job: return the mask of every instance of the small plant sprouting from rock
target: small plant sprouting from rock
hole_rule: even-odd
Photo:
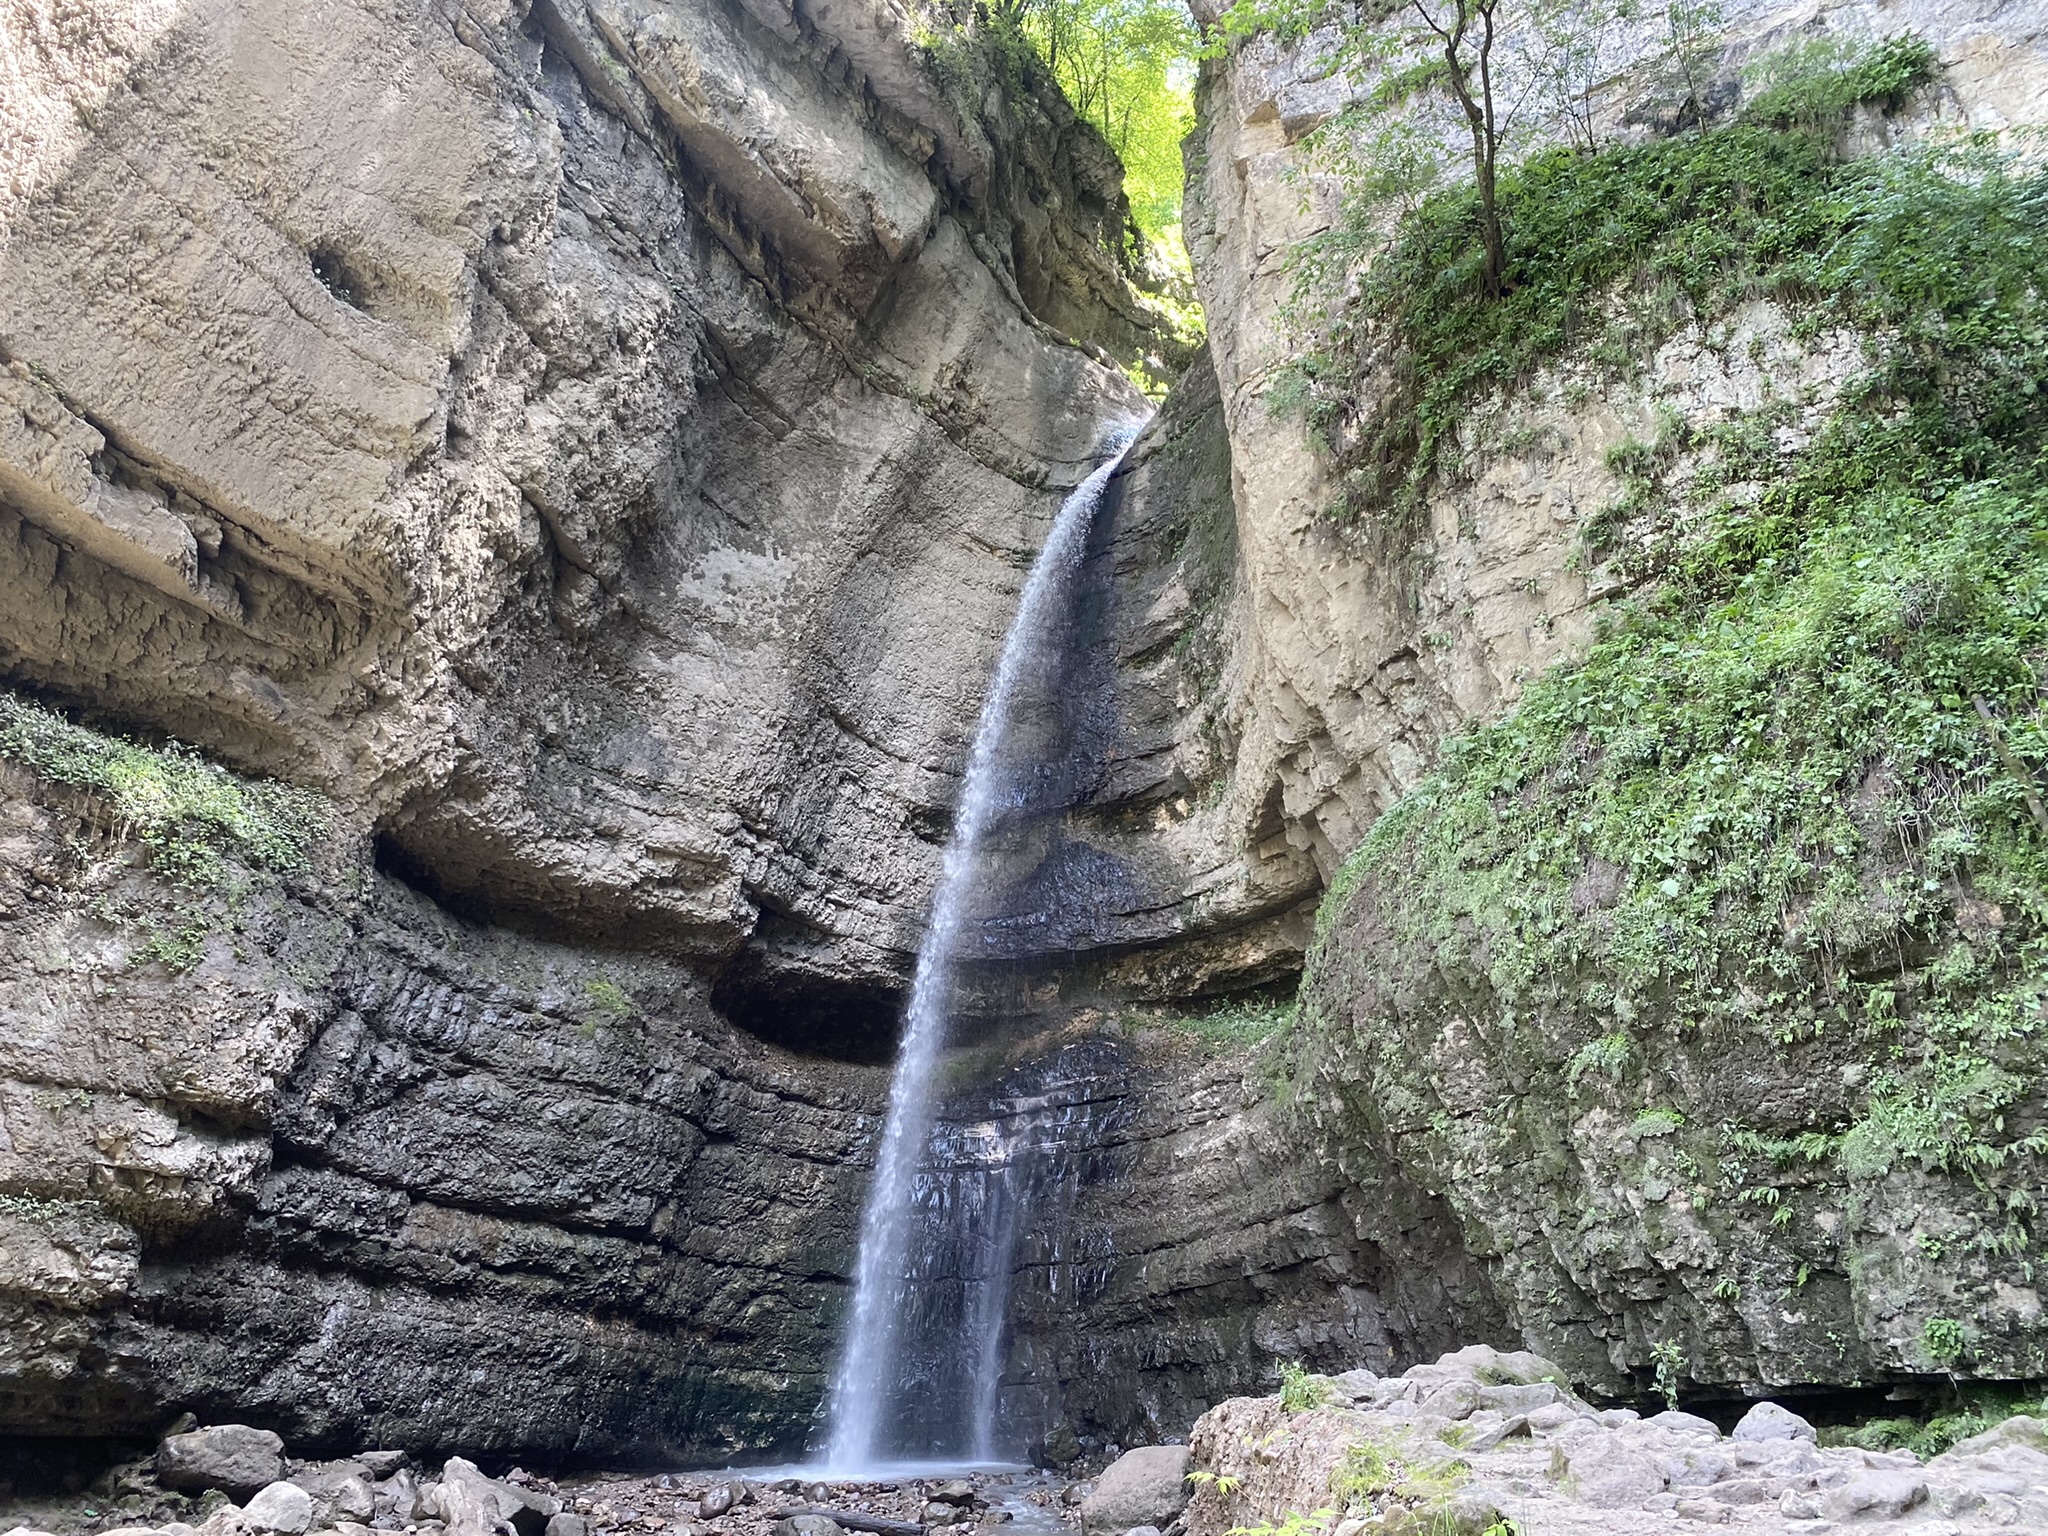
[[[1243,1478],[1228,1474],[1220,1474],[1208,1469],[1197,1469],[1187,1474],[1188,1480],[1198,1488],[1210,1490],[1226,1500],[1236,1495],[1242,1487]]]
[[[1688,1364],[1685,1347],[1674,1339],[1666,1339],[1654,1344],[1650,1350],[1654,1372],[1653,1391],[1665,1401],[1668,1410],[1676,1411],[1679,1400],[1679,1383]]]
[[[1282,1408],[1288,1413],[1299,1413],[1323,1406],[1331,1400],[1332,1388],[1327,1378],[1310,1373],[1300,1361],[1283,1362],[1280,1400]]]
[[[1658,1107],[1644,1110],[1638,1114],[1633,1126],[1633,1133],[1639,1140],[1669,1136],[1685,1125],[1685,1118],[1682,1113],[1672,1108]]]
[[[1610,1079],[1617,1079],[1634,1051],[1629,1036],[1624,1032],[1613,1032],[1588,1042],[1577,1051],[1567,1066],[1567,1082],[1575,1088],[1585,1074],[1596,1071]]]
[[[614,1020],[629,1018],[635,1010],[635,1003],[619,984],[608,977],[600,977],[586,982],[585,994],[595,1011]]]
[[[1922,1349],[1930,1361],[1942,1367],[1952,1367],[1961,1359],[1968,1345],[1963,1324],[1955,1319],[1937,1316],[1928,1318],[1924,1323],[1921,1336]]]
[[[1289,1511],[1278,1524],[1262,1524],[1233,1527],[1226,1536],[1319,1536],[1330,1529],[1336,1511],[1325,1508],[1306,1514],[1296,1511]]]
[[[1423,1531],[1454,1530],[1449,1501],[1471,1478],[1471,1463],[1461,1458],[1414,1460],[1408,1452],[1389,1449],[1369,1439],[1349,1446],[1330,1477],[1331,1492],[1345,1510],[1362,1511],[1379,1506],[1399,1507],[1421,1517]]]
[[[106,803],[116,835],[137,837],[148,851],[151,867],[174,883],[193,889],[220,889],[228,883],[227,858],[279,874],[306,869],[311,848],[327,821],[327,804],[318,796],[292,786],[235,776],[178,743],[155,749],[86,729],[41,706],[0,694],[0,755],[48,780],[92,793]]]

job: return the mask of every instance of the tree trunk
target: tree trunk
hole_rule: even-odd
[[[1505,254],[1497,203],[1496,171],[1498,136],[1489,60],[1494,40],[1494,13],[1500,0],[1458,0],[1455,21],[1449,28],[1439,26],[1420,0],[1410,1],[1441,40],[1451,88],[1468,122],[1472,138],[1476,188],[1480,204],[1481,235],[1484,257],[1482,288],[1488,297],[1499,297],[1505,290]],[[1474,94],[1471,66],[1464,53],[1469,27],[1476,16],[1484,27],[1478,53],[1479,94]]]

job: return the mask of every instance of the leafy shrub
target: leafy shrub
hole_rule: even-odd
[[[1170,1021],[1171,1025],[1215,1046],[1230,1047],[1257,1045],[1284,1035],[1294,1026],[1299,1006],[1293,998],[1282,999],[1239,999],[1226,1001],[1204,1013],[1179,1016]]]
[[[1934,78],[1938,62],[1934,50],[1924,39],[1909,33],[1886,38],[1870,48],[1834,35],[1801,41],[1764,58],[1747,73],[1746,83],[1756,90],[1743,111],[1747,119],[1772,126],[1820,129],[1839,123],[1854,107],[1868,103],[1888,111],[1898,111],[1912,91]]]
[[[1283,1362],[1280,1400],[1283,1410],[1289,1413],[1299,1413],[1323,1406],[1332,1399],[1333,1391],[1328,1379],[1311,1373],[1299,1362]]]
[[[1848,1427],[1824,1427],[1819,1433],[1824,1446],[1849,1446],[1875,1451],[1910,1450],[1924,1460],[1938,1456],[1961,1441],[1983,1433],[2017,1413],[2048,1418],[2048,1402],[2037,1392],[1995,1387],[1965,1387],[1925,1417],[1891,1416]]]
[[[155,749],[88,730],[39,705],[0,694],[0,755],[47,779],[100,797],[111,811],[117,833],[137,837],[147,849],[152,867],[174,883],[193,888],[219,887],[228,879],[224,860],[231,856],[249,867],[283,873],[305,869],[310,848],[327,823],[326,802],[310,792],[274,782],[237,777],[176,742]]]

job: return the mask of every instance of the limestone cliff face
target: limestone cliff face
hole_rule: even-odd
[[[180,1407],[274,1424],[308,1447],[358,1441],[565,1458],[795,1453],[830,1369],[890,1038],[990,663],[1057,501],[1143,403],[1104,358],[1150,344],[1121,275],[1118,169],[1052,91],[968,91],[922,56],[890,0],[575,0],[298,7],[148,0],[69,11],[0,0],[0,680],[95,722],[194,743],[216,760],[320,792],[318,849],[286,872],[232,859],[226,884],[180,884],[95,789],[9,766],[0,795],[0,1428],[149,1432]],[[1212,343],[1137,442],[1096,526],[1044,773],[979,914],[974,1027],[1064,1025],[1083,1006],[1197,999],[1293,979],[1330,872],[1454,730],[1508,707],[1527,677],[1581,649],[1627,573],[1571,561],[1582,521],[1616,490],[1605,451],[1667,410],[1697,425],[1797,378],[1821,414],[1854,370],[1850,347],[1758,304],[1714,344],[1673,342],[1630,387],[1492,407],[1499,449],[1431,502],[1422,547],[1397,559],[1331,523],[1331,483],[1299,424],[1271,413],[1289,245],[1322,215],[1299,204],[1300,136],[1339,101],[1301,56],[1251,48],[1205,72],[1187,222]],[[1101,1030],[1079,1044],[1092,1098],[1074,1178],[1022,1249],[1006,1400],[1015,1425],[1156,1436],[1289,1360],[1396,1366],[1476,1336],[1510,1343],[1533,1314],[1494,1260],[1535,1230],[1475,1184],[1460,1201],[1325,1083],[1314,1147],[1235,1060]],[[1920,28],[1943,52],[1946,116],[1984,124],[2048,119],[2038,18],[1993,6],[1828,7],[1830,22]],[[1633,1269],[1586,1278],[1577,1341],[1627,1334]],[[1366,1014],[1386,976],[1333,971],[1328,1009]],[[1816,7],[1729,7],[1753,39],[1807,24]],[[1573,1363],[1609,1387],[1630,1385],[1587,1343]]]
[[[929,67],[902,12],[870,1],[269,8],[221,2],[6,11],[0,158],[0,670],[12,689],[320,792],[323,852],[287,877],[236,864],[229,886],[180,885],[99,789],[8,767],[0,1133],[6,1329],[0,1424],[73,1433],[148,1433],[178,1408],[271,1423],[307,1446],[359,1440],[558,1457],[795,1453],[808,1433],[834,1347],[882,1072],[828,1059],[885,1055],[983,685],[1026,567],[1059,499],[1142,402],[1102,357],[1149,342],[1122,275],[1120,170],[1053,92],[966,90]],[[1182,728],[1218,699],[1236,581],[1229,457],[1211,377],[1201,370],[1134,456],[1124,514],[1100,527],[1084,652],[1101,709],[1069,753],[1055,859],[1021,863],[998,909],[1064,891],[1101,918],[1006,950],[987,980],[998,1000],[1031,991],[1047,946],[1095,954],[1064,991],[1177,996],[1289,975],[1306,939],[1304,866],[1282,843],[1247,863],[1217,809],[1230,738]],[[1189,1363],[1164,1402],[1188,1401],[1218,1347],[1248,1384],[1289,1337],[1333,1347],[1321,1277],[1358,1266],[1322,1186],[1290,1196],[1311,1236],[1278,1238],[1248,1192],[1231,1273],[1281,1271],[1262,1304],[1307,1320],[1252,1343],[1242,1285],[1193,1281],[1101,1314],[1126,1340],[1184,1313]],[[1082,1362],[1067,1340],[1023,1375],[1044,1418]],[[1180,1135],[1168,1078],[1139,1077],[1139,1118],[1149,1142]],[[1129,1391],[1074,1413],[1113,1434],[1144,1418]]]
[[[228,4],[104,8],[60,25],[31,5],[9,16],[19,135],[0,235],[8,615],[0,650],[14,680],[325,789],[375,823],[423,879],[449,897],[715,958],[786,942],[818,973],[890,981],[913,948],[973,695],[1058,492],[1092,464],[1104,426],[1140,408],[1121,376],[1062,342],[1068,330],[1125,340],[1134,323],[1114,260],[1122,217],[1114,163],[1054,97],[1007,102],[987,121],[963,114],[920,63],[900,14],[864,5],[766,15],[693,0],[679,5],[367,8],[276,15]]]
[[[1259,43],[1208,69],[1191,169],[1188,226],[1235,470],[1239,603],[1221,717],[1235,723],[1237,750],[1223,821],[1241,836],[1270,828],[1314,860],[1298,877],[1313,890],[1386,807],[1421,779],[1448,733],[1505,712],[1529,677],[1584,650],[1601,608],[1640,582],[1622,562],[1581,564],[1585,519],[1617,498],[1607,450],[1675,421],[1682,440],[1778,394],[1799,403],[1784,422],[1788,442],[1807,440],[1868,364],[1857,338],[1824,328],[1808,335],[1777,304],[1754,303],[1663,346],[1628,383],[1560,362],[1526,389],[1478,403],[1464,446],[1468,473],[1433,491],[1415,548],[1389,551],[1329,516],[1342,491],[1299,420],[1270,409],[1282,371],[1304,342],[1282,319],[1291,244],[1327,223],[1336,189],[1320,184],[1300,140],[1344,103],[1347,87],[1316,70],[1314,43],[1293,51]],[[1963,1261],[1928,1231],[1971,1232],[2030,1202],[2031,1161],[1986,1177],[1903,1167],[1860,1185],[1833,1164],[1803,1168],[1796,1190],[1709,1207],[1705,1180],[1692,1207],[1676,1181],[1692,1153],[1651,1145],[1637,1105],[1567,1082],[1570,1054],[1531,1053],[1534,1041],[1585,1022],[1564,989],[1532,1019],[1502,1005],[1483,934],[1460,961],[1402,942],[1412,889],[1368,884],[1332,917],[1305,1000],[1328,1054],[1304,1094],[1304,1131],[1343,1172],[1364,1242],[1400,1228],[1403,1204],[1441,1192],[1459,1214],[1461,1248],[1490,1275],[1502,1312],[1471,1306],[1462,1329],[1560,1355],[1580,1381],[1623,1395],[1646,1387],[1651,1344],[1682,1336],[1700,1389],[1735,1394],[1799,1384],[1925,1380],[1940,1318],[1970,1317],[1982,1373],[2024,1378],[2040,1371],[2040,1296],[2023,1240],[1985,1238],[1984,1254]],[[2039,124],[2048,105],[2048,34],[2038,7],[1731,5],[1726,71],[1748,54],[1821,29],[1868,37],[1912,27],[1934,44],[1943,68],[1908,121],[1866,126],[1873,135]],[[1853,1123],[1878,1056],[1832,1038],[1774,1056],[1702,1044],[1673,1019],[1652,1019],[1643,1062],[1673,1112],[1715,1128],[1753,1114],[1780,1128]],[[1966,890],[1924,940],[1930,955],[1995,921]],[[1635,100],[1625,74],[1605,105],[1617,133]],[[2010,1111],[2019,1134],[2039,1124],[2040,1101],[2029,1089]],[[1888,954],[1872,967],[1906,977],[1919,962]],[[1821,1233],[1811,1254],[1784,1239],[1790,1226]],[[1873,847],[1895,857],[1899,833],[1874,830]],[[2013,1058],[2030,1081],[2039,1057],[2023,1046]],[[1740,1184],[1739,1157],[1720,1176]]]
[[[153,874],[101,795],[9,770],[4,1052],[5,1424],[12,1429],[149,1432],[176,1406],[263,1420],[316,1443],[372,1438],[569,1457],[798,1450],[830,1364],[880,1071],[784,1057],[725,1022],[873,1055],[916,942],[982,681],[1056,502],[1142,402],[1103,356],[1147,337],[1122,276],[1120,169],[1050,89],[955,99],[888,5],[542,4],[536,6],[147,4],[0,14],[0,670],[12,686],[322,792],[333,856],[236,904]]]
[[[368,843],[329,818],[307,866],[284,876],[234,862],[220,887],[173,885],[90,798],[9,767],[0,902],[0,1433],[150,1435],[177,1411],[267,1423],[306,1447],[387,1442],[528,1455],[713,1459],[801,1447],[829,1360],[883,1071],[797,1059],[735,1031],[710,1008],[702,976],[643,954],[597,953],[461,922],[371,866]],[[167,967],[166,943],[191,946]]]
[[[1225,712],[1240,724],[1230,820],[1237,829],[1282,829],[1326,877],[1382,810],[1425,773],[1443,736],[1510,705],[1523,681],[1584,648],[1600,606],[1631,590],[1625,568],[1573,560],[1583,524],[1620,489],[1605,454],[1630,436],[1649,436],[1660,407],[1698,427],[1753,404],[1771,381],[1829,391],[1853,364],[1836,336],[1794,344],[1784,315],[1761,309],[1743,318],[1727,350],[1690,337],[1665,348],[1624,387],[1564,366],[1515,398],[1496,402],[1475,436],[1471,475],[1432,496],[1417,548],[1389,550],[1326,515],[1341,493],[1296,413],[1274,410],[1274,389],[1306,340],[1282,315],[1292,289],[1289,250],[1329,222],[1339,190],[1308,156],[1302,138],[1344,106],[1351,88],[1317,63],[1326,47],[1316,39],[1291,49],[1258,40],[1204,71],[1198,129],[1188,152],[1187,238],[1210,327],[1210,346],[1232,451],[1241,560],[1234,691]],[[1723,67],[1817,29],[1871,37],[1913,28],[1940,51],[1943,83],[1929,104],[1936,121],[1991,129],[2042,122],[2048,103],[2042,19],[2030,9],[1996,5],[1750,3],[1723,6],[1729,29]],[[1603,120],[1617,133],[1645,93],[1644,81],[1624,72],[1602,104]],[[1196,13],[1208,20],[1225,8],[1197,0]]]

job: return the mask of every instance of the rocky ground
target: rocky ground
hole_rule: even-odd
[[[433,1470],[392,1449],[319,1462],[290,1459],[276,1434],[243,1426],[178,1427],[151,1457],[114,1467],[83,1492],[0,1504],[5,1536],[760,1536],[1055,1536],[1296,1536],[1658,1536],[1716,1524],[1774,1536],[1830,1536],[1874,1527],[1922,1536],[2048,1531],[2048,1419],[2018,1414],[1932,1458],[1823,1444],[1813,1424],[1778,1403],[1757,1403],[1729,1433],[1697,1414],[1598,1407],[1579,1398],[1554,1362],[1472,1345],[1394,1377],[1357,1369],[1329,1377],[1291,1371],[1279,1395],[1230,1399],[1200,1417],[1187,1444],[1086,1450],[1062,1471],[996,1470],[823,1481],[797,1468],[755,1472],[584,1472],[551,1479],[516,1467],[495,1479],[459,1456]]]
[[[1558,1366],[1533,1354],[1471,1346],[1396,1376],[1290,1374],[1280,1395],[1230,1399],[1201,1416],[1187,1445],[1096,1448],[1060,1471],[990,1469],[866,1480],[818,1480],[797,1468],[755,1472],[585,1472],[552,1479],[515,1468],[494,1479],[459,1456],[434,1469],[388,1449],[320,1462],[290,1459],[276,1434],[234,1424],[166,1435],[154,1457],[116,1466],[83,1492],[0,1505],[8,1536],[706,1536],[1065,1536],[1308,1536],[1663,1536],[1715,1524],[1770,1536],[1833,1536],[1873,1528],[1919,1536],[1967,1536],[2048,1531],[2048,1419],[2018,1414],[1934,1457],[1824,1445],[1810,1422],[1774,1402],[1757,1403],[1729,1433],[1696,1414],[1597,1407],[1576,1396]]]
[[[1559,1367],[1534,1355],[1472,1346],[1392,1378],[1357,1370],[1333,1378],[1301,1377],[1281,1396],[1231,1400],[1202,1417],[1192,1437],[1196,1490],[1184,1517],[1189,1536],[1218,1536],[1230,1530],[1365,1536],[1411,1532],[1449,1536],[1644,1536],[1720,1524],[1751,1532],[1821,1536],[1873,1526],[1931,1536],[2048,1530],[2048,1421],[2018,1415],[1924,1463],[1911,1453],[1820,1447],[1814,1426],[1776,1403],[1760,1403],[1728,1434],[1692,1413],[1599,1409],[1575,1396]]]
[[[919,1536],[928,1530],[983,1536],[1009,1526],[1020,1534],[1081,1524],[1083,1496],[1095,1485],[1050,1472],[978,1470],[955,1476],[823,1481],[804,1476],[724,1472],[668,1473],[585,1472],[554,1480],[516,1467],[492,1479],[466,1458],[450,1458],[436,1472],[400,1451],[370,1450],[325,1462],[289,1458],[276,1434],[246,1426],[222,1425],[167,1434],[154,1456],[112,1467],[84,1490],[0,1500],[0,1528],[15,1536],[362,1536],[378,1531],[420,1536],[838,1536],[850,1531],[879,1536]]]

